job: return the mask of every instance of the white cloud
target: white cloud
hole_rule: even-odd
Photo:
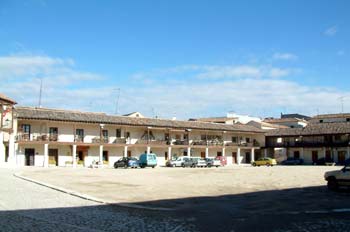
[[[324,31],[324,35],[329,36],[334,36],[336,35],[338,31],[338,27],[337,26],[333,26],[328,28]]]
[[[276,53],[274,54],[273,55],[273,59],[280,60],[294,60],[298,59],[298,56],[294,54],[290,53]]]
[[[339,103],[337,99],[340,95],[349,96],[350,92],[337,89],[315,86],[311,87],[289,80],[275,78],[289,76],[294,69],[268,66],[236,65],[219,66],[215,65],[185,65],[171,68],[137,73],[138,79],[133,74],[124,85],[117,86],[121,88],[119,104],[119,112],[126,113],[133,111],[140,111],[145,114],[151,116],[153,107],[157,115],[168,118],[175,116],[184,119],[192,117],[219,115],[233,109],[238,112],[258,115],[271,115],[286,107],[293,111],[312,115],[317,107],[322,112],[337,112],[339,108]],[[112,85],[110,80],[98,74],[76,70],[73,60],[57,58],[33,56],[33,60],[29,57],[0,57],[0,81],[2,81],[0,92],[4,93],[15,99],[21,105],[36,106],[38,102],[39,88],[39,76],[44,79],[43,106],[68,109],[77,109],[89,111],[101,111],[109,113],[114,113],[117,94]],[[143,80],[156,76],[156,81],[144,82]],[[20,72],[15,69],[23,67]],[[103,83],[101,85],[101,78],[105,78]],[[350,106],[345,105],[345,110]],[[36,67],[33,72],[32,66]]]

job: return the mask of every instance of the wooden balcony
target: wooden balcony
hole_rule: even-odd
[[[168,141],[166,140],[150,140],[140,139],[135,143],[139,144],[143,144],[156,145],[167,145],[168,143]]]
[[[127,140],[126,138],[117,138],[112,142],[115,144],[126,144]]]

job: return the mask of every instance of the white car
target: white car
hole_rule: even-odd
[[[183,156],[179,157],[177,159],[169,161],[167,164],[167,166],[174,167],[181,167],[184,162],[184,159],[190,158],[189,157]]]
[[[340,187],[350,187],[350,166],[346,166],[339,170],[333,171],[329,171],[324,174],[324,177],[327,182],[327,187],[331,190],[336,190]]]
[[[207,163],[205,159],[198,159],[196,165],[196,167],[207,167]]]

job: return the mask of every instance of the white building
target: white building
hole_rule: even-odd
[[[207,157],[226,156],[228,164],[250,163],[255,157],[261,154],[260,147],[264,146],[265,140],[264,132],[260,129],[248,125],[232,124],[234,125],[210,123],[146,118],[108,115],[103,113],[97,113],[26,107],[16,107],[13,131],[15,136],[7,143],[9,147],[9,156],[13,158],[18,166],[30,165],[47,167],[51,165],[64,166],[88,166],[94,161],[103,161],[106,166],[113,166],[114,162],[124,156],[133,156],[137,157],[141,154],[152,152],[157,154],[159,165],[164,165],[166,160],[172,157],[185,155],[195,157]],[[6,160],[3,151],[0,155],[0,160]]]

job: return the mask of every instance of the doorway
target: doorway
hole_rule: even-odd
[[[222,156],[222,152],[218,151],[217,154],[217,156]]]
[[[345,151],[338,151],[338,163],[342,165],[345,163],[345,159],[346,153]]]
[[[132,152],[131,151],[127,151],[127,157],[131,157],[132,156]]]
[[[108,163],[109,159],[109,156],[108,151],[103,151],[103,155],[102,159],[104,163]]]
[[[331,154],[331,150],[326,150],[326,154],[325,158],[327,161],[331,160],[332,156]]]
[[[237,163],[237,152],[232,152],[232,163],[235,164]]]
[[[294,151],[294,159],[299,159],[300,157],[300,152],[298,151]]]
[[[49,155],[49,164],[52,165],[58,166],[58,149],[49,149],[48,153]]]
[[[26,148],[25,151],[25,166],[34,166],[35,162],[35,149],[30,148]]]
[[[5,146],[5,162],[8,162],[9,154],[9,147],[7,146]]]
[[[250,152],[246,152],[245,155],[245,160],[248,165],[251,161],[251,156]]]
[[[318,151],[312,151],[312,162],[315,163],[317,162],[318,158]]]
[[[205,152],[201,152],[201,158],[204,158],[202,159],[207,158],[205,156]]]

